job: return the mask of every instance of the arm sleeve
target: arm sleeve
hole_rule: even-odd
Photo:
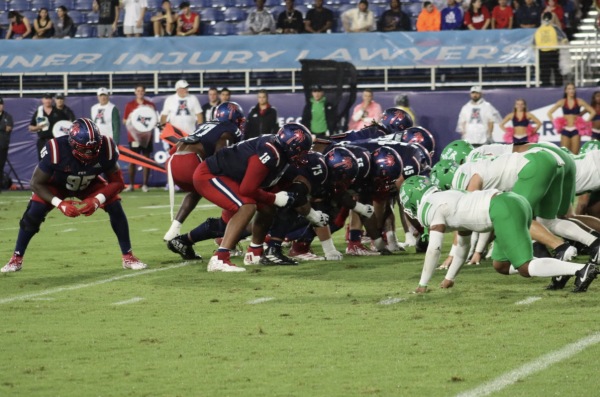
[[[120,134],[121,122],[119,112],[116,106],[113,108],[112,115],[112,120],[113,138],[117,146],[120,141]]]
[[[426,287],[428,284],[430,279],[433,274],[438,263],[441,255],[441,249],[443,241],[444,235],[443,233],[435,231],[431,231],[429,235],[429,244],[426,253],[425,261],[419,285]]]
[[[250,197],[261,203],[272,205],[275,200],[275,194],[267,192],[259,188],[264,179],[268,176],[270,169],[262,163],[257,155],[254,155],[249,158],[247,171],[240,185],[240,193],[244,196]]]

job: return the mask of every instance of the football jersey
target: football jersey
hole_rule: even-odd
[[[382,138],[386,136],[385,132],[381,130],[376,126],[372,126],[357,130],[352,130],[339,134],[334,135],[329,137],[333,142],[345,143],[345,144],[361,140],[373,139],[377,139]]]
[[[248,162],[251,157],[256,155],[265,166],[270,170],[267,177],[259,187],[263,189],[274,186],[283,175],[289,165],[287,159],[282,151],[275,142],[275,136],[270,135],[253,138],[222,149],[218,151],[212,156],[206,159],[207,166],[212,174],[216,176],[225,176],[241,184],[247,171],[252,172],[248,167]]]
[[[421,175],[421,160],[422,156],[421,152],[415,148],[410,144],[394,141],[378,139],[373,139],[369,140],[356,141],[351,144],[368,149],[372,153],[380,147],[383,146],[387,146],[395,150],[401,158],[403,166],[402,176],[403,176],[405,180],[411,176],[417,175]]]
[[[45,148],[41,152],[41,160],[38,165],[39,169],[45,173],[52,176],[51,182],[54,186],[63,187],[71,191],[77,191],[84,190],[99,175],[112,169],[116,165],[119,154],[115,144],[112,138],[103,136],[102,144],[98,155],[91,163],[87,164],[83,163],[73,156],[72,152],[73,150],[68,141],[68,136],[64,136],[47,141]]]
[[[600,190],[600,151],[593,151],[583,154],[574,157],[576,168],[576,194],[579,195]]]
[[[500,191],[495,189],[472,192],[468,192],[461,190],[452,190],[441,192],[435,192],[424,197],[418,208],[418,220],[425,227],[429,227],[442,224],[446,226],[446,231],[472,231],[482,233],[492,231],[493,225],[489,213],[491,198]]]
[[[202,143],[207,158],[211,156],[215,153],[215,149],[218,142],[224,133],[229,133],[234,137],[234,141],[229,143],[232,144],[238,143],[242,138],[242,134],[238,127],[234,124],[229,122],[223,123],[216,121],[202,123],[193,133],[186,137],[180,139],[179,141],[188,144],[195,144],[199,142]]]
[[[486,156],[499,156],[513,152],[513,144],[490,144],[484,145],[474,149],[466,158],[466,162],[473,161],[477,160]]]
[[[306,165],[300,168],[290,167],[286,170],[286,178],[292,180],[299,176],[301,176],[307,179],[311,187],[310,198],[323,199],[329,197],[333,190],[328,182],[328,170],[324,156],[320,153],[311,151],[304,157],[309,161]]]

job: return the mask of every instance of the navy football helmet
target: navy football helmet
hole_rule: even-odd
[[[341,193],[347,190],[357,177],[359,170],[358,162],[354,154],[346,148],[342,147],[336,147],[325,154],[325,158],[329,174],[329,178],[333,186],[335,194]]]
[[[233,123],[243,132],[242,128],[245,121],[246,121],[244,116],[242,107],[238,103],[234,102],[224,102],[219,105],[215,108],[213,115],[213,120],[220,122],[229,122]]]
[[[408,112],[399,108],[393,107],[385,110],[382,117],[381,122],[387,133],[388,134],[396,133],[401,132],[413,126],[413,122],[412,118]]]
[[[68,141],[72,148],[72,155],[83,163],[90,163],[98,156],[102,143],[102,137],[96,124],[91,120],[87,118],[79,118],[73,122],[68,135]]]
[[[420,167],[420,175],[428,176],[430,174],[432,165],[432,160],[430,154],[426,148],[419,144],[415,143],[411,143],[410,146],[416,150],[416,155],[415,157],[419,163]]]
[[[307,160],[304,155],[310,151],[313,145],[311,132],[304,125],[297,123],[288,123],[281,127],[275,136],[276,141],[283,150],[285,155],[290,163],[299,168],[307,164]]]
[[[395,183],[402,174],[403,170],[403,164],[401,158],[395,150],[388,146],[382,146],[373,152],[372,151],[373,179],[375,188],[379,192],[391,190]]]
[[[434,155],[435,147],[435,140],[432,134],[426,129],[419,126],[409,128],[402,134],[402,141],[408,143],[415,143],[419,144],[425,148],[429,153],[432,157]]]

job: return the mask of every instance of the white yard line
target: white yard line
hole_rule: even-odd
[[[542,299],[541,297],[529,297],[521,301],[516,302],[515,305],[526,305]]]
[[[0,299],[0,304],[7,303],[19,300],[24,300],[56,293],[90,287],[107,283],[127,278],[134,277],[146,274],[151,273],[174,269],[190,265],[192,262],[184,262],[182,263],[162,268],[152,269],[140,271],[134,271],[125,275],[114,277],[85,284],[80,284],[67,287],[61,287],[26,295],[17,296],[9,298]]]
[[[505,388],[528,376],[543,370],[553,364],[567,359],[579,353],[588,347],[600,343],[600,333],[596,333],[566,346],[561,349],[547,354],[510,372],[506,373],[495,379],[469,391],[458,394],[457,397],[475,397],[486,396]]]
[[[70,232],[78,230],[74,228],[70,229],[66,229],[60,232],[66,233],[64,232]]]
[[[119,302],[114,303],[111,305],[121,305],[138,302],[144,300],[145,300],[145,298],[137,297],[131,299]]]
[[[160,229],[145,229],[147,230],[142,230],[142,232],[150,232],[157,231]]]
[[[407,300],[407,298],[393,298],[389,297],[388,299],[380,301],[379,304],[385,305],[389,305],[397,303],[403,301]]]
[[[268,297],[270,298],[261,298],[253,300],[248,301],[247,304],[257,304],[273,300],[277,299],[273,297]]]

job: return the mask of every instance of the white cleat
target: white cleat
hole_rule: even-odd
[[[321,261],[325,260],[325,257],[322,257],[310,252],[307,253],[301,254],[293,256],[292,258],[297,259],[299,259],[305,261]]]
[[[146,269],[147,265],[139,260],[131,253],[130,253],[126,255],[123,255],[123,268],[128,269],[137,270]]]
[[[346,254],[352,256],[376,256],[381,254],[379,252],[375,252],[368,249],[359,244],[349,244],[347,248],[346,249]]]
[[[209,262],[207,267],[207,271],[212,272],[242,272],[246,271],[246,268],[238,267],[230,262],[221,260],[216,256],[212,256]]]
[[[248,266],[251,265],[258,265],[260,260],[262,256],[261,256],[249,251],[245,254],[244,259],[244,265]]]
[[[142,192],[146,193],[150,190],[149,189],[147,185],[143,185],[141,188]]]
[[[13,255],[10,260],[9,263],[0,269],[0,272],[5,273],[18,271],[22,269],[23,257],[18,257],[17,255]]]

